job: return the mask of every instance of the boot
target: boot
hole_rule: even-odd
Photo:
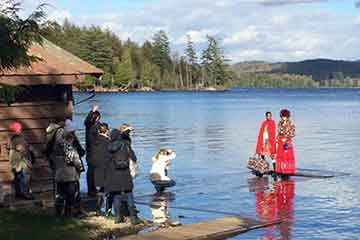
[[[142,223],[142,222],[138,217],[136,212],[135,214],[131,214],[130,216],[131,224],[133,225],[137,225]]]
[[[72,207],[68,206],[65,207],[65,212],[64,216],[68,218],[72,218]]]
[[[96,207],[96,214],[97,216],[101,216],[101,209],[103,205],[103,196],[99,194],[98,194],[97,198]]]
[[[124,215],[123,215],[121,210],[122,206],[121,207],[122,203],[121,205],[116,207],[117,209],[116,208],[116,213],[115,224],[124,223],[125,221]]]
[[[112,216],[113,199],[113,195],[111,194],[107,194],[105,204],[105,215],[108,217]]]
[[[137,225],[142,223],[142,222],[138,217],[138,212],[135,205],[133,196],[132,191],[131,193],[127,193],[127,204],[130,217],[131,223],[133,225]]]
[[[59,217],[63,217],[65,214],[65,199],[63,198],[59,195],[57,195],[55,201],[55,206],[56,216]]]

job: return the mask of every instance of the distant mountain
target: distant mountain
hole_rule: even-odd
[[[312,76],[314,80],[324,80],[344,78],[348,77],[355,78],[360,78],[360,60],[356,61],[330,60],[332,59],[314,59],[312,60],[308,60],[296,62],[287,62],[271,63],[260,61],[243,62],[232,65],[232,69],[238,74],[245,73],[283,73]]]

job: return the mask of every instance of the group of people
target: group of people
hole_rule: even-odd
[[[100,121],[101,115],[97,106],[93,106],[84,122],[86,132],[85,137],[86,141],[85,150],[80,144],[73,122],[69,119],[53,119],[46,130],[46,146],[44,152],[52,170],[54,179],[55,205],[57,214],[61,216],[71,216],[83,213],[81,206],[80,183],[80,174],[86,170],[81,157],[86,156],[87,169],[86,174],[88,194],[97,198],[97,212],[108,216],[114,211],[117,222],[124,222],[128,216],[133,224],[139,224],[138,212],[135,205],[133,192],[134,186],[133,179],[137,174],[137,158],[132,146],[131,133],[134,129],[128,124],[123,124],[118,128],[111,130],[107,124]],[[295,126],[290,117],[292,113],[284,108],[280,113],[280,120],[277,126],[270,112],[266,112],[266,120],[262,123],[257,140],[256,154],[265,160],[267,156],[273,160],[273,177],[287,178],[296,172],[294,152],[292,140],[295,135]],[[33,199],[31,184],[32,169],[36,160],[34,149],[26,141],[22,133],[22,124],[14,121],[9,127],[11,134],[9,141],[9,157],[14,178],[14,185],[16,197],[24,199]],[[168,177],[169,166],[176,156],[175,152],[170,149],[160,149],[152,159],[153,163],[149,177],[159,195],[167,188],[175,186],[175,181]]]
[[[262,123],[260,128],[256,146],[256,154],[264,160],[268,157],[272,159],[272,163],[273,169],[272,174],[275,179],[279,176],[283,179],[288,179],[291,175],[296,173],[295,158],[294,152],[293,141],[292,141],[295,136],[295,127],[294,123],[291,118],[291,113],[288,109],[284,109],[280,111],[280,120],[276,127],[276,122],[272,118],[272,112],[265,112],[266,120]]]
[[[80,174],[86,170],[82,160],[86,153],[87,172],[86,172],[88,195],[97,198],[97,212],[108,216],[115,212],[116,222],[124,222],[128,216],[132,224],[137,224],[141,222],[138,217],[133,194],[134,185],[133,179],[137,174],[137,158],[131,144],[131,133],[134,129],[128,124],[122,124],[119,128],[110,130],[108,124],[100,122],[101,116],[97,106],[93,106],[84,122],[86,132],[85,136],[86,140],[85,150],[83,149],[77,136],[73,122],[69,119],[53,119],[46,130],[46,144],[44,153],[49,162],[54,177],[55,207],[58,216],[72,216],[85,213],[81,207],[80,182]],[[15,122],[10,125],[9,129],[12,133],[9,139],[9,156],[12,170],[14,174],[14,182],[16,197],[24,199],[33,199],[31,187],[31,172],[35,159],[33,149],[26,141],[22,133],[22,126],[20,122]],[[161,149],[153,158],[153,165],[150,172],[150,179],[159,195],[167,188],[175,185],[175,181],[169,178],[168,172],[171,162],[176,156],[175,152],[170,149]]]

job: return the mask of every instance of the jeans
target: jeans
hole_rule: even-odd
[[[158,193],[159,192],[163,192],[165,189],[166,188],[172,187],[176,185],[176,182],[173,180],[163,181],[165,180],[159,180],[157,181],[152,181],[152,182],[154,186]]]
[[[115,215],[120,219],[128,215],[131,217],[137,217],[137,212],[134,200],[133,192],[112,192],[109,197],[113,198],[113,204],[115,211]]]
[[[87,181],[88,193],[96,193],[95,178],[95,174],[94,169],[95,171],[94,167],[88,164],[87,173],[86,172]]]
[[[14,183],[15,191],[17,196],[23,196],[29,193],[29,187],[30,173],[22,171],[20,172],[15,172],[14,170]]]

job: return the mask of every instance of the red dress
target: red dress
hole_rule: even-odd
[[[276,132],[276,125],[274,120],[266,120],[262,123],[257,140],[256,153],[262,155],[267,156],[271,156],[275,154],[276,152],[275,136]]]
[[[281,120],[278,125],[277,147],[276,166],[275,172],[282,174],[294,174],[296,171],[295,161],[294,150],[292,142],[292,139],[295,135],[295,127],[292,121],[290,120],[285,121]]]

